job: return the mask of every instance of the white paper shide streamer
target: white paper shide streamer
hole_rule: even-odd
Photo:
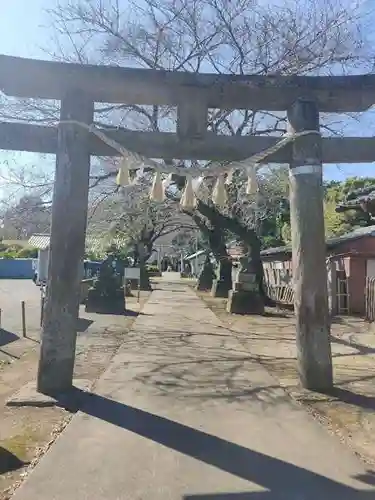
[[[225,184],[228,185],[232,184],[233,180],[233,178],[235,170],[233,169],[231,169],[227,174],[227,175],[226,179]]]
[[[150,194],[150,199],[153,201],[162,203],[165,199],[165,192],[160,172],[156,171],[154,177],[152,186]]]
[[[306,130],[296,133],[287,132],[280,141],[273,146],[250,157],[240,161],[231,162],[229,165],[225,166],[214,164],[209,167],[193,168],[194,175],[211,175],[228,173],[227,183],[231,183],[231,170],[246,170],[250,162],[254,165],[263,162],[270,156],[298,138],[312,134],[321,136],[320,132],[316,130]],[[56,127],[60,124],[72,124],[80,126],[96,136],[106,144],[122,155],[126,161],[132,163],[129,167],[124,164],[117,177],[120,183],[125,183],[126,179],[126,170],[137,170],[140,164],[159,172],[160,164],[151,159],[137,153],[130,151],[107,135],[100,129],[93,124],[89,124],[75,120],[61,120],[55,123]],[[182,167],[169,167],[164,170],[170,173],[172,172],[177,175],[185,175],[182,171]],[[253,172],[251,176],[252,180],[257,180]],[[253,191],[253,186],[250,191]]]
[[[141,181],[144,175],[144,170],[143,166],[139,168],[136,171],[135,180],[134,178],[133,184],[137,184],[140,180]]]
[[[129,185],[130,184],[130,180],[128,162],[125,158],[121,161],[117,176],[116,177],[116,184],[119,186],[124,187]]]
[[[252,167],[248,167],[247,172],[248,176],[246,190],[246,194],[249,195],[256,195],[259,189],[256,172],[256,167],[254,166],[250,166]]]
[[[320,131],[312,130],[307,130],[300,132],[286,135],[275,145],[244,160],[232,162],[225,166],[214,164],[204,168],[194,167],[187,178],[185,189],[180,202],[181,206],[186,209],[192,209],[196,207],[197,202],[195,195],[203,184],[204,176],[218,176],[212,195],[213,202],[218,206],[223,206],[227,203],[228,198],[225,186],[231,184],[233,180],[233,174],[238,170],[247,171],[246,195],[256,195],[259,190],[256,172],[256,167],[268,157],[299,137],[314,134],[320,135]],[[141,176],[144,166],[155,171],[155,175],[150,195],[151,200],[161,202],[165,201],[165,190],[171,183],[171,175],[185,176],[184,167],[168,165],[164,170],[170,175],[162,182],[159,164],[153,160],[127,150],[121,145],[109,137],[94,125],[90,125],[73,120],[65,120],[59,122],[79,125],[85,128],[98,137],[105,143],[120,153],[123,157],[116,179],[117,185],[124,187],[131,184],[129,170],[137,170],[135,184]],[[202,175],[197,178],[192,181],[192,175]]]
[[[180,203],[181,207],[185,210],[193,210],[196,206],[196,199],[194,191],[192,177],[188,176],[186,180],[185,188],[181,198]]]
[[[172,179],[173,175],[171,172],[162,182],[164,188],[164,192],[172,183]]]
[[[224,177],[223,175],[219,175],[212,194],[212,200],[214,204],[220,207],[222,207],[226,205],[227,201],[227,194],[225,186]]]
[[[192,179],[192,183],[193,189],[196,194],[198,194],[199,191],[203,184],[204,180],[204,176],[200,176],[200,177]]]

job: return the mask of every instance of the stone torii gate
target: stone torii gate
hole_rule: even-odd
[[[45,308],[37,386],[40,392],[53,393],[69,390],[72,386],[76,338],[76,322],[79,297],[80,264],[84,251],[89,183],[90,156],[118,156],[118,152],[102,142],[83,127],[66,121],[76,121],[90,125],[93,121],[95,102],[147,105],[164,105],[178,107],[176,132],[145,132],[122,129],[105,129],[105,133],[129,150],[151,158],[215,160],[242,160],[279,142],[277,137],[235,136],[217,135],[207,130],[208,108],[216,108],[228,110],[243,109],[271,111],[287,111],[290,132],[319,131],[319,112],[358,112],[368,109],[375,101],[375,75],[326,77],[272,76],[237,76],[84,65],[34,60],[5,56],[0,56],[0,90],[9,97],[61,100],[60,123],[58,127],[5,122],[0,123],[0,149],[56,154],[56,172],[53,200],[48,292]],[[302,384],[309,389],[328,389],[332,384],[332,372],[328,317],[322,187],[322,163],[372,162],[375,158],[375,140],[371,138],[322,138],[317,133],[299,138],[266,159],[267,163],[290,163],[291,215],[298,359]]]

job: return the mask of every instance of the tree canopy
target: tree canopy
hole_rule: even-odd
[[[327,237],[338,236],[357,228],[374,224],[374,221],[370,218],[368,213],[360,209],[346,210],[342,211],[337,209],[347,200],[351,198],[353,192],[360,192],[364,189],[373,187],[375,191],[375,178],[369,177],[352,177],[341,182],[335,181],[326,183],[325,188],[325,213],[326,233]]]
[[[352,193],[357,193],[368,192],[375,189],[375,178],[369,177],[352,177],[342,181],[330,181],[324,183],[324,209],[326,236],[328,238],[342,235],[357,228],[374,224],[375,221],[364,211],[359,206],[350,210],[350,205],[346,205],[347,200],[351,200],[355,199]],[[281,228],[280,239],[282,244],[286,244],[290,242],[291,237],[289,216],[288,209],[289,203],[287,197],[285,200],[285,206],[282,212],[277,213],[277,207],[275,207],[276,215],[273,223],[275,227]],[[274,246],[269,244],[269,235],[262,234],[263,247]],[[342,205],[348,208],[344,210],[339,210]],[[279,226],[276,225],[276,221],[280,221]]]
[[[179,71],[223,73],[235,75],[253,74],[312,75],[347,74],[373,70],[373,46],[367,41],[365,12],[349,0],[307,1],[264,2],[250,0],[59,0],[48,10],[49,24],[54,31],[54,38],[48,49],[50,56],[57,60]],[[209,196],[202,196],[192,216],[211,245],[215,243],[217,254],[224,258],[223,243],[233,238],[242,239],[253,248],[252,258],[260,264],[259,249],[289,242],[290,236],[287,168],[262,168],[259,172],[259,193],[252,197],[246,197],[244,187],[246,174],[237,172],[233,185],[228,189],[229,204],[224,208],[213,205]],[[107,105],[102,103],[95,107],[95,121],[97,125],[158,132],[175,131],[177,110],[172,106]],[[228,135],[271,135],[280,137],[286,132],[286,113],[272,113],[254,110],[209,109],[207,127],[210,132]],[[5,99],[0,108],[1,118],[23,120],[36,123],[49,123],[59,118],[58,103]],[[106,225],[110,218],[117,232],[124,231],[138,235],[136,239],[144,241],[144,234],[150,234],[144,215],[151,217],[152,211],[138,210],[136,223],[134,212],[119,215],[118,204],[110,207],[114,215],[103,218]],[[338,234],[360,223],[361,215],[339,214],[335,211],[334,186],[330,186],[330,194],[326,194],[326,212],[327,234]],[[117,168],[111,161],[105,159],[97,171],[91,170],[92,187],[101,197],[105,185],[105,198],[117,189],[105,182],[114,178]],[[336,134],[342,125],[322,114],[322,128]],[[178,162],[188,170],[193,162]],[[212,190],[213,179],[206,179],[206,185]]]

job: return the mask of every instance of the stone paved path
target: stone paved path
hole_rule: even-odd
[[[98,381],[92,393],[80,395],[80,411],[15,495],[14,500],[289,500],[375,499],[374,474],[349,451],[289,398],[266,371],[254,361],[234,334],[223,327],[213,314],[188,286],[163,280],[158,285],[122,346],[106,371]]]

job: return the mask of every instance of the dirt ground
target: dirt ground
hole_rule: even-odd
[[[268,308],[266,316],[252,316],[232,315],[225,312],[226,300],[211,297],[208,293],[197,293],[221,320],[241,341],[245,351],[262,363],[287,391],[310,411],[319,420],[349,445],[358,454],[367,461],[375,464],[375,328],[359,318],[347,317],[338,317],[334,319],[331,329],[335,387],[331,395],[317,394],[300,388],[298,378],[296,357],[294,319],[292,313]]]
[[[0,285],[0,306],[2,310],[2,321],[0,334],[0,500],[8,500],[14,488],[26,473],[28,466],[38,460],[69,421],[72,415],[67,411],[58,407],[40,408],[25,407],[19,408],[5,406],[7,399],[29,381],[35,379],[39,352],[40,297],[38,288],[28,281],[16,280],[1,280]],[[90,380],[93,384],[106,367],[128,332],[148,297],[149,292],[141,292],[139,304],[136,297],[127,298],[127,308],[132,313],[127,316],[119,316],[87,314],[81,306],[76,354],[75,377]],[[22,338],[20,307],[20,300],[26,300],[27,338]]]

